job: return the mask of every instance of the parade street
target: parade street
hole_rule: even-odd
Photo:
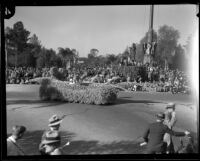
[[[66,143],[66,139],[70,140],[71,144],[64,149],[66,154],[118,154],[118,153],[122,154],[141,153],[143,149],[139,149],[138,144],[143,141],[140,137],[148,124],[154,122],[156,113],[165,111],[165,107],[168,102],[172,102],[176,103],[176,112],[178,121],[175,126],[174,130],[179,131],[189,130],[195,136],[197,132],[197,112],[192,95],[182,94],[173,95],[169,92],[165,93],[156,92],[152,93],[148,92],[120,92],[115,104],[111,105],[97,105],[75,104],[63,102],[47,102],[39,100],[39,85],[6,85],[7,109],[7,134],[10,134],[12,126],[17,125],[23,125],[28,128],[24,138],[19,142],[22,144],[27,155],[38,155],[38,147],[43,131],[48,128],[48,120],[52,115],[56,114],[60,116],[67,115],[61,124],[62,144]],[[176,149],[180,143],[180,138],[173,138]]]

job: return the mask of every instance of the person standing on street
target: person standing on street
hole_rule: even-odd
[[[145,142],[140,144],[140,146],[146,145],[147,143],[147,148],[145,152],[145,154],[150,154],[165,153],[166,151],[166,144],[163,140],[164,134],[167,133],[168,133],[175,136],[184,136],[190,134],[188,131],[182,132],[178,132],[172,131],[172,130],[167,127],[169,126],[164,125],[163,122],[165,118],[165,114],[164,113],[160,113],[156,115],[156,122],[154,123],[149,124],[149,125],[146,129],[143,135],[143,138]]]
[[[59,118],[57,115],[53,115],[49,120],[49,124],[48,126],[50,127],[49,130],[45,131],[42,136],[41,142],[39,146],[39,153],[40,151],[41,155],[45,155],[45,150],[44,146],[43,141],[46,137],[46,133],[48,133],[52,131],[57,131],[58,133],[58,135],[60,135],[59,131],[60,125],[62,121],[62,118]]]
[[[166,110],[164,114],[165,114],[165,118],[163,123],[168,126],[168,128],[172,130],[174,126],[177,121],[175,109],[175,105],[174,103],[170,103],[166,106]],[[168,133],[167,132],[164,136],[163,140],[167,143],[167,153],[173,153],[175,152],[174,147],[172,140],[172,136]]]
[[[44,148],[44,155],[62,155],[63,153],[60,147],[61,142],[61,138],[58,131],[49,131],[47,132],[46,132],[43,141],[42,139],[42,143]]]
[[[17,140],[21,139],[24,134],[26,130],[27,129],[23,126],[19,126],[17,125],[13,127],[12,130],[12,134],[11,136],[7,138],[7,154],[8,156],[12,156],[25,155],[24,151],[21,148],[17,143]]]

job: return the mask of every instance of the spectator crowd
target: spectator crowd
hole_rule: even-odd
[[[101,83],[109,83],[132,82],[143,83],[148,82],[152,84],[161,83],[167,86],[176,86],[180,88],[189,86],[188,77],[183,71],[175,70],[165,70],[156,65],[152,66],[139,64],[135,65],[134,68],[130,68],[128,65],[127,68],[129,67],[129,73],[125,68],[126,66],[100,66],[90,67],[82,64],[75,67],[68,69],[61,68],[57,69],[61,75],[61,80],[66,81],[72,83],[84,82]],[[28,80],[40,77],[51,77],[51,68],[44,68],[22,67],[10,67],[6,69],[6,84],[27,84],[32,83]],[[122,72],[121,68],[124,68]]]

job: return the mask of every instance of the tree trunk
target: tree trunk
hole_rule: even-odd
[[[18,58],[17,53],[16,51],[15,58],[15,67],[17,67],[17,56]]]
[[[169,69],[168,68],[168,62],[166,58],[165,59],[165,70]]]

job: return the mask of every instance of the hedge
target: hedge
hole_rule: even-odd
[[[41,79],[36,79],[32,81],[37,81],[41,84],[39,92],[40,92],[40,98],[43,100],[56,100],[69,102],[74,103],[94,104],[100,105],[101,104],[111,104],[115,102],[117,98],[118,89],[109,85],[105,85],[93,86],[92,85],[86,86],[78,84],[73,84],[71,85],[63,81],[61,81],[51,78],[39,78]]]
[[[51,67],[50,69],[50,73],[51,77],[59,80],[64,80],[64,77],[62,73],[60,72],[62,71],[58,71],[60,70],[56,67]]]

